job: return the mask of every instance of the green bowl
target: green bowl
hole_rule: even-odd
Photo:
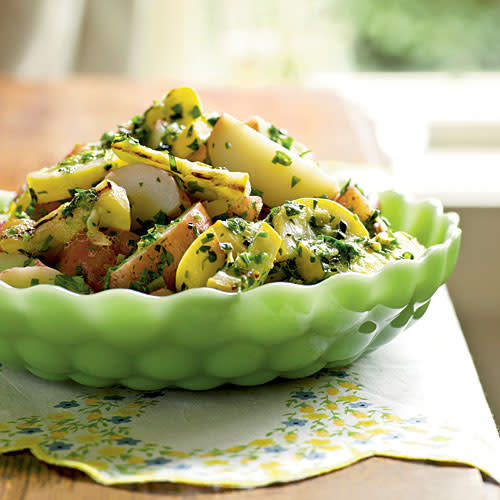
[[[308,286],[285,283],[268,284],[244,293],[232,294],[206,288],[192,289],[167,297],[155,297],[124,289],[115,289],[88,296],[78,295],[58,287],[42,285],[26,289],[14,289],[0,281],[0,361],[9,367],[27,371],[49,380],[71,380],[90,386],[105,386],[119,384],[135,389],[150,390],[168,387],[203,390],[230,383],[246,386],[262,384],[277,377],[296,378],[310,375],[325,367],[332,368],[346,365],[389,341],[424,314],[432,296],[451,274],[458,256],[461,232],[456,213],[444,214],[440,203],[434,201],[412,202],[397,192],[387,191],[379,194],[382,211],[396,230],[404,230],[414,235],[428,248],[420,259],[395,261],[370,276],[353,273],[333,276],[316,285]]]

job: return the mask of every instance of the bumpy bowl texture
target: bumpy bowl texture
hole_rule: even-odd
[[[338,275],[312,286],[276,282],[241,294],[231,294],[207,288],[188,290],[169,297],[154,297],[123,289],[110,290],[93,295],[81,296],[55,286],[41,285],[26,289],[14,289],[0,281],[0,362],[51,380],[70,379],[89,386],[106,386],[118,383],[134,389],[151,390],[169,386],[197,390],[209,389],[227,382],[245,386],[261,384],[278,377],[294,378],[310,375],[325,367],[343,366],[386,343],[424,314],[434,293],[446,280],[456,264],[461,236],[456,213],[443,214],[441,204],[432,201],[412,202],[399,193],[389,191],[379,194],[383,214],[392,222],[394,230],[404,230],[414,235],[428,248],[422,258],[412,261],[395,261],[372,275],[350,274]]]

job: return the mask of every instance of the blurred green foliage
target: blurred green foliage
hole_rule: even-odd
[[[354,55],[356,63],[361,70],[419,71],[434,70],[468,71],[479,70],[500,70],[500,0],[342,0],[343,7],[350,18],[354,31]]]

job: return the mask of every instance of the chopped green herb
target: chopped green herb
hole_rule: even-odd
[[[216,115],[207,118],[207,121],[213,128],[219,119],[221,115]]]
[[[285,209],[285,214],[286,212],[287,217],[292,217],[301,213],[302,213],[305,206],[301,204],[292,202],[288,202],[283,205]]]
[[[35,278],[32,278],[30,283],[30,287],[33,286],[38,285],[40,282],[40,280]]]
[[[201,185],[200,187],[197,181],[188,181],[187,184],[187,188],[189,193],[193,194],[197,192],[202,192],[205,190],[204,189]]]
[[[231,252],[233,250],[233,246],[231,243],[227,242],[221,242],[219,245],[222,250],[227,253]]]
[[[198,105],[195,105],[191,110],[190,112],[189,112],[193,119],[196,119],[202,115],[201,111]]]
[[[187,145],[187,147],[194,151],[198,151],[199,150],[199,146],[198,141],[197,139],[193,139],[195,140],[191,143]]]
[[[76,193],[71,201],[62,209],[61,214],[64,217],[73,217],[75,209],[80,208],[90,211],[95,203],[97,202],[97,191],[93,188],[86,190],[82,190],[77,188]]]
[[[177,103],[171,107],[171,109],[173,113],[169,118],[171,121],[175,121],[179,120],[183,118],[183,107],[181,103]]]
[[[339,196],[343,196],[349,187],[352,179],[349,179],[343,186],[339,194]]]
[[[179,172],[179,170],[177,168],[176,160],[174,156],[173,155],[169,155],[169,163],[171,168],[173,172]]]
[[[288,166],[292,164],[292,159],[285,153],[281,151],[277,150],[275,153],[275,155],[272,160],[273,165],[274,164],[280,164],[284,166]]]
[[[301,180],[300,178],[296,176],[292,176],[291,185],[292,188],[296,186]]]
[[[208,233],[201,241],[203,244],[207,243],[213,240],[215,236],[213,233]]]
[[[49,234],[43,241],[39,249],[40,252],[45,252],[49,250],[49,246],[50,242],[53,238],[53,236]]]
[[[225,142],[225,147],[226,149],[230,149],[232,146],[231,142]]]
[[[168,222],[168,217],[166,213],[161,210],[159,210],[153,217],[153,219],[156,225],[166,225]]]
[[[55,285],[60,286],[74,292],[82,294],[90,294],[90,290],[88,286],[82,276],[70,276],[62,274],[63,275],[56,275],[55,280]]]
[[[254,187],[251,187],[251,191],[250,195],[253,196],[257,196],[261,197],[263,196],[263,192],[259,190]]]

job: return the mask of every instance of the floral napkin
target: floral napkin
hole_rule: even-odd
[[[4,367],[0,368],[0,453],[28,448],[40,459],[49,463],[77,468],[104,484],[162,481],[238,487],[249,487],[296,480],[340,468],[373,455],[463,463],[472,465],[500,481],[500,441],[448,297],[443,288],[438,293],[425,317],[393,342],[344,369],[326,370],[306,379],[284,380],[253,388],[230,387],[203,392],[176,390],[138,392],[121,388],[92,389],[70,383],[49,382]]]

